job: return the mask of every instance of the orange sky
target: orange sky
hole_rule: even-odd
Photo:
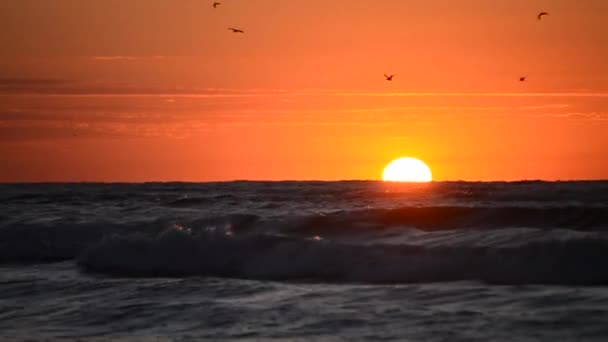
[[[21,0],[0,2],[0,127],[0,181],[197,181],[243,179],[378,179],[389,160],[402,156],[416,156],[429,164],[437,180],[608,179],[608,8],[608,0],[391,0],[375,1],[329,0],[227,0],[216,10],[205,0]],[[539,23],[535,16],[540,10],[552,14]],[[245,35],[231,34],[226,27],[244,28]],[[393,82],[384,81],[384,72],[397,74]],[[517,82],[520,74],[529,77],[525,83]]]

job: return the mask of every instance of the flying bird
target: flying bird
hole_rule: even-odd
[[[521,76],[519,79],[520,82],[522,82],[526,81],[526,76]]]
[[[546,16],[550,14],[547,12],[542,12],[537,15],[538,20],[541,20],[543,16]]]
[[[213,4],[213,8],[218,8],[216,7],[222,4],[219,2],[214,2]]]
[[[240,29],[232,28],[228,28],[228,30],[230,30],[234,33],[244,33],[244,31]]]
[[[387,81],[392,81],[394,76],[396,75],[393,74],[389,75],[385,74],[384,75]]]

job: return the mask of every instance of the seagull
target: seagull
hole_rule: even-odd
[[[214,2],[213,4],[213,8],[218,8],[216,7],[222,4],[219,2]]]
[[[240,29],[232,28],[228,28],[228,30],[230,30],[234,33],[244,33],[244,31]]]
[[[389,75],[385,74],[384,75],[387,81],[392,81],[394,76],[396,75],[393,74]]]
[[[537,15],[538,20],[541,20],[543,16],[546,16],[550,14],[547,12],[542,12]]]
[[[519,79],[520,82],[522,82],[526,81],[526,76],[521,76]]]

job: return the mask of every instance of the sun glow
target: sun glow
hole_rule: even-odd
[[[423,162],[417,159],[408,157],[406,158],[400,158],[393,161],[386,166],[383,172],[382,178],[384,181],[401,182],[428,182],[432,181],[432,173],[428,166]]]

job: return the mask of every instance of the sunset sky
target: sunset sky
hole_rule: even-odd
[[[205,0],[0,0],[0,182],[29,181],[161,181],[380,179],[383,167],[394,158],[411,155],[429,164],[435,180],[608,179],[608,0],[390,0],[370,1],[338,0],[224,0],[216,10]],[[227,27],[243,28],[245,34],[232,34]],[[551,14],[539,22],[535,16],[543,10]],[[397,74],[392,82],[385,81],[383,73]]]

